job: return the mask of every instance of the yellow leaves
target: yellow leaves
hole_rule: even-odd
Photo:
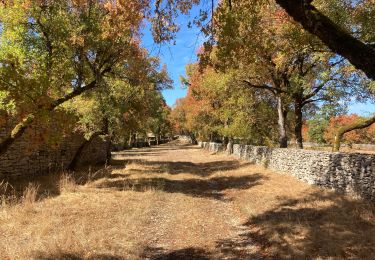
[[[285,53],[278,52],[273,58],[273,62],[276,64],[277,68],[278,68],[282,67],[285,62],[288,58],[285,54]]]
[[[70,39],[71,43],[75,45],[77,45],[83,47],[85,42],[85,41],[84,37],[77,35],[73,35]]]
[[[115,8],[115,3],[113,2],[107,2],[104,4],[104,7],[108,12],[112,12]]]
[[[73,97],[69,93],[92,82],[95,77],[101,83],[95,90],[67,102],[57,108],[80,117],[80,123],[74,122],[84,130],[90,131],[97,127],[101,127],[104,115],[111,118],[112,122],[118,121],[124,111],[131,109],[145,114],[154,112],[151,104],[159,93],[156,89],[165,88],[170,82],[165,68],[160,72],[159,59],[150,58],[146,50],[140,47],[140,26],[149,9],[149,0],[71,0],[67,1],[53,0],[15,0],[13,5],[0,5],[0,21],[2,22],[0,46],[0,59],[3,65],[0,69],[0,75],[5,83],[0,86],[1,90],[10,91],[11,95],[4,98],[0,95],[0,107],[9,111],[14,106],[17,111],[16,117],[21,118],[36,111],[39,121],[39,113],[45,113],[46,122],[52,117],[45,108],[55,101]],[[16,100],[12,106],[11,100]]]

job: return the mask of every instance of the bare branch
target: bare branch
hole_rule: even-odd
[[[281,93],[285,93],[286,92],[280,89],[276,88],[275,88],[271,86],[265,84],[261,85],[254,84],[247,80],[242,80],[243,83],[246,83],[247,86],[254,88],[260,89],[264,89],[269,91],[273,94],[276,95]]]

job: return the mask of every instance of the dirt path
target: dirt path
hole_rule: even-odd
[[[375,254],[375,212],[374,205],[302,183],[290,176],[272,172],[266,169],[220,154],[213,155],[196,147],[177,144],[168,144],[157,147],[137,149],[114,153],[110,167],[96,171],[92,170],[73,181],[71,177],[53,178],[39,187],[51,187],[38,191],[51,196],[35,202],[36,193],[31,188],[24,194],[22,203],[10,206],[0,206],[0,259],[155,259],[314,259],[371,259]]]
[[[213,157],[192,146],[174,146],[167,145],[150,149],[143,149],[117,153],[114,157],[112,165],[127,164],[125,168],[127,172],[135,172],[135,176],[127,178],[134,178],[132,184],[134,189],[142,189],[155,188],[162,191],[152,206],[150,221],[145,234],[149,242],[144,256],[153,259],[174,259],[178,258],[191,259],[233,259],[255,257],[252,243],[244,247],[238,248],[225,244],[225,239],[240,236],[243,229],[240,213],[236,211],[232,200],[226,191],[237,186],[247,187],[249,183],[245,182],[240,184],[237,180],[230,179],[225,173],[232,170],[236,170],[246,166],[246,164],[224,156],[218,162],[218,157]],[[122,170],[114,172],[121,174]]]

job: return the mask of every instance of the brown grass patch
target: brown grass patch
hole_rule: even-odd
[[[60,178],[59,183],[59,189],[61,193],[66,192],[73,192],[77,191],[78,187],[76,181],[72,175],[68,173],[63,173]]]
[[[100,191],[88,189],[83,191],[77,191],[73,193],[65,192],[58,197],[34,203],[32,208],[19,204],[5,211],[0,214],[0,232],[2,236],[0,243],[0,259],[97,259],[101,257],[105,259],[112,259],[111,257],[122,257],[130,259],[137,259],[141,253],[145,243],[140,236],[145,227],[154,195],[150,191],[140,194]]]

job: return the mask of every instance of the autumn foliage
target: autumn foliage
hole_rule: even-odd
[[[5,137],[0,140],[0,155],[4,154],[13,143],[22,136],[35,124],[51,125],[60,110],[74,118],[75,130],[79,130],[88,138],[98,133],[109,135],[114,139],[119,135],[125,135],[123,129],[129,124],[127,134],[135,129],[142,132],[148,131],[151,126],[143,124],[132,124],[122,118],[125,113],[132,113],[146,121],[151,117],[158,117],[157,111],[164,106],[160,90],[170,87],[171,81],[166,72],[166,68],[160,66],[158,57],[151,57],[146,49],[141,47],[141,27],[145,19],[151,19],[150,2],[145,0],[95,1],[40,1],[18,0],[2,2],[0,6],[1,31],[0,38],[0,116],[0,126],[9,128]],[[170,27],[166,25],[159,29],[168,31]]]
[[[340,127],[349,125],[361,119],[361,117],[355,114],[349,115],[343,115],[331,118],[327,129],[324,136],[328,143],[333,143],[334,137],[337,131]],[[349,132],[344,135],[344,142],[349,144],[358,143],[375,143],[375,124],[369,127],[364,129],[359,129]]]

